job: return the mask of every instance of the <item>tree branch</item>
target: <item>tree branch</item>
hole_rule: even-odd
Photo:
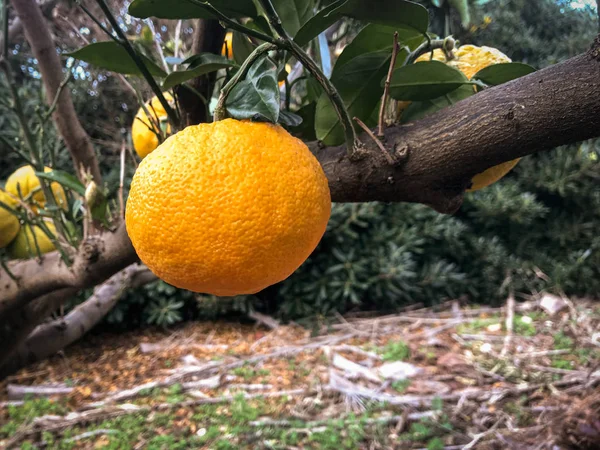
[[[328,178],[333,202],[361,202],[376,201],[425,203],[444,213],[452,213],[460,206],[465,189],[469,186],[471,177],[494,165],[540,151],[600,136],[600,36],[587,53],[500,86],[486,90],[424,119],[401,126],[388,127],[383,142],[391,152],[407,153],[406,162],[399,166],[390,165],[376,144],[365,138],[367,156],[357,162],[347,159],[345,147],[323,148],[311,144]],[[8,267],[20,280],[15,283],[5,271],[0,271],[0,315],[55,290],[65,288],[87,288],[102,282],[137,259],[123,225],[114,233],[107,232],[82,244],[71,269],[61,263],[56,253],[48,254],[40,265],[35,261],[14,262]]]
[[[114,232],[104,232],[100,235],[90,236],[81,245],[70,268],[60,258],[58,252],[53,252],[46,255],[41,263],[34,259],[23,261],[14,261],[9,263],[8,268],[17,277],[16,281],[10,278],[4,271],[0,271],[0,321],[3,316],[17,308],[21,308],[30,301],[56,290],[66,288],[84,289],[101,283],[118,271],[123,269],[137,260],[137,256],[129,240],[124,223]]]
[[[23,24],[17,16],[10,25],[8,33],[8,38],[9,44],[20,35],[23,31]],[[54,8],[58,2],[58,0],[48,0],[48,1],[41,3],[40,6],[42,13],[46,19],[50,17]],[[0,35],[0,48],[2,48],[4,44],[4,40],[2,35]]]
[[[10,359],[0,370],[9,373],[34,362],[46,358],[78,340],[95,326],[114,306],[128,289],[147,283],[156,279],[145,266],[132,264],[95,288],[93,295],[62,318],[38,326],[29,336],[12,354]]]
[[[24,31],[38,64],[46,90],[46,102],[51,105],[64,78],[62,65],[58,55],[45,18],[35,0],[12,0],[13,6],[23,26]],[[81,170],[91,173],[97,185],[101,185],[101,174],[91,141],[78,119],[69,90],[63,89],[58,99],[53,117],[59,131],[71,155],[77,173],[81,178]]]

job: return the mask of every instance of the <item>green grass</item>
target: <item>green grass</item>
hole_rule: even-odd
[[[411,353],[409,346],[403,341],[392,341],[387,343],[381,352],[383,360],[388,362],[393,361],[404,361],[410,359]]]

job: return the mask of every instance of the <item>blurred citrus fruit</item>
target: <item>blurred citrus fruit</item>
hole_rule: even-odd
[[[142,161],[133,178],[126,210],[126,226],[134,247],[142,261],[158,276],[170,284],[194,291],[224,296],[255,293],[286,278],[301,265],[315,248],[325,231],[331,209],[331,202],[327,179],[319,163],[304,143],[277,125],[227,119],[213,123],[191,126],[169,138]]]
[[[55,247],[51,240],[41,228],[37,226],[27,225],[23,225],[16,237],[7,249],[9,256],[14,259],[26,259],[38,256],[37,249],[43,254],[53,251]],[[52,234],[56,237],[56,230],[54,224],[49,220],[44,222]]]
[[[168,116],[166,111],[157,97],[153,97],[145,106],[151,116],[149,117],[143,107],[140,107],[134,119],[131,130],[133,146],[138,155],[143,159],[159,145],[159,139],[157,135],[161,130],[156,128],[164,125],[167,136],[171,129],[168,123]],[[169,102],[173,102],[173,97],[168,93],[164,93],[165,99]]]
[[[20,228],[20,224],[18,218],[6,209],[0,207],[0,248],[5,248],[17,235]],[[0,201],[5,204],[11,207],[15,207],[17,205],[17,201],[12,196],[1,190],[0,191]]]
[[[35,174],[34,168],[29,165],[21,167],[10,175],[6,182],[5,189],[7,192],[18,198],[20,193],[25,201],[31,204],[31,208],[36,213],[38,209],[36,206],[45,207],[46,203],[46,198],[42,190],[39,179]],[[52,182],[50,186],[57,204],[63,209],[67,209],[68,205],[63,187],[57,182]],[[50,167],[45,167],[43,171],[47,173],[52,171]]]

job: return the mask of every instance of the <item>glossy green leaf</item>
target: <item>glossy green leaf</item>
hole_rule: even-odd
[[[291,36],[295,36],[298,31],[314,14],[314,0],[271,0],[280,18],[285,29]]]
[[[299,109],[296,114],[302,118],[302,123],[296,127],[290,128],[293,135],[305,141],[315,141],[317,138],[315,132],[315,121],[316,102],[311,102],[304,106]]]
[[[164,81],[162,87],[163,90],[168,90],[175,86],[205,74],[213,72],[218,70],[235,66],[233,62],[223,56],[206,53],[198,55],[194,55],[195,58],[190,65],[191,69],[175,71],[169,74]]]
[[[237,64],[241,65],[244,62],[254,49],[255,47],[252,43],[248,38],[248,37],[241,33],[236,31],[233,31],[232,46],[233,57]]]
[[[85,186],[81,183],[79,179],[70,173],[58,170],[53,170],[50,172],[35,172],[36,176],[52,181],[57,182],[64,187],[77,193],[82,196],[85,195]]]
[[[338,70],[345,64],[360,55],[367,53],[384,50],[389,50],[391,52],[393,45],[393,38],[394,32],[398,32],[399,42],[401,46],[407,46],[413,51],[416,47],[423,42],[424,38],[422,34],[415,30],[408,28],[390,27],[382,25],[370,24],[361,30],[353,40],[346,46],[336,62],[335,68]],[[401,51],[397,62],[403,61],[406,55],[406,51]]]
[[[433,60],[412,64],[396,69],[393,74],[390,84],[390,95],[393,99],[408,101],[418,101],[436,98],[454,90],[463,85],[470,83],[463,73],[456,69],[441,62]]]
[[[303,118],[297,114],[289,111],[280,111],[279,119],[279,123],[287,127],[297,127],[302,124]]]
[[[128,9],[129,14],[135,17],[145,19],[145,18],[154,17],[166,19],[183,19],[204,18],[208,19],[215,18],[210,12],[204,8],[187,0],[134,0],[130,5]],[[226,15],[233,18],[248,17],[256,17],[256,9],[252,0],[210,0],[210,4]]]
[[[89,63],[99,68],[118,73],[132,75],[143,76],[135,62],[127,52],[125,48],[116,42],[112,41],[104,41],[90,44],[75,51],[64,55]],[[157,77],[166,77],[166,72],[145,56],[139,55],[151,74]]]
[[[344,102],[352,118],[355,116],[365,120],[370,117],[383,92],[381,82],[388,70],[391,51],[379,51],[358,56],[342,66],[332,74],[332,80]],[[344,134],[337,114],[327,95],[323,93],[317,102],[315,121],[316,137],[326,145],[338,145],[344,141]]]
[[[492,86],[499,85],[517,78],[527,75],[536,71],[534,67],[523,63],[515,62],[508,63],[500,63],[491,65],[481,70],[474,75],[471,79],[477,79],[488,85]]]
[[[295,39],[298,44],[305,45],[323,31],[344,16],[351,17],[366,22],[395,27],[410,28],[422,33],[426,33],[429,23],[429,16],[426,8],[419,4],[405,0],[338,0],[322,10],[304,25],[298,32]]]
[[[467,98],[475,94],[473,86],[469,85],[463,85],[451,92],[438,98],[422,101],[412,102],[403,113],[401,117],[401,122],[404,123],[420,119],[426,116]]]
[[[274,123],[278,123],[280,112],[280,93],[277,80],[277,66],[265,55],[264,55],[256,61],[248,71],[246,79],[237,84],[233,89],[229,95],[226,104],[227,110],[232,117],[238,119],[248,119],[268,121]]]

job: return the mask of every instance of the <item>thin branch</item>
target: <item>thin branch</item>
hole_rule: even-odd
[[[394,33],[392,54],[389,68],[384,87],[384,91],[383,96],[381,101],[381,105],[379,114],[378,131],[378,136],[383,138],[384,134],[384,129],[385,113],[387,102],[389,95],[389,91],[391,80],[396,63],[397,57],[399,50],[398,36],[398,32],[396,30]]]
[[[367,134],[376,144],[390,165],[396,165],[396,160],[389,152],[378,138],[360,118],[354,116],[353,120],[357,122],[357,123]]]

